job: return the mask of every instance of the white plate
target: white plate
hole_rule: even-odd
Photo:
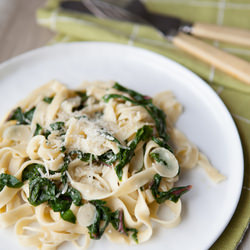
[[[176,228],[170,229],[155,227],[152,239],[146,243],[133,247],[133,249],[148,250],[156,249],[187,250],[199,250],[208,249],[222,233],[233,214],[237,205],[240,195],[243,177],[243,158],[242,149],[238,133],[231,117],[225,106],[214,91],[202,80],[190,71],[176,63],[160,55],[141,49],[122,45],[106,43],[87,42],[80,43],[61,44],[42,48],[25,54],[8,61],[0,66],[0,118],[18,101],[24,97],[32,90],[52,79],[57,79],[67,84],[71,87],[75,87],[85,80],[115,80],[126,86],[148,95],[152,95],[158,92],[171,89],[186,109],[176,125],[209,157],[214,166],[222,172],[228,179],[222,183],[217,185],[211,182],[201,169],[196,169],[182,173],[180,184],[192,184],[194,189],[183,197],[183,205],[182,222]],[[15,239],[13,230],[0,230],[1,249],[15,250],[24,248],[20,247]],[[90,249],[117,249],[117,245],[110,243],[105,238],[92,244]],[[119,245],[119,249],[128,249],[131,247]],[[72,249],[64,245],[63,249]]]

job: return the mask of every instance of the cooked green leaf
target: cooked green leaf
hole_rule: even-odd
[[[192,187],[191,185],[179,187],[175,187],[167,191],[163,192],[164,191],[159,191],[159,188],[162,177],[158,174],[157,173],[154,177],[153,181],[151,184],[151,191],[156,201],[160,204],[168,200],[175,202],[177,202],[181,196],[182,195],[190,190]]]
[[[60,130],[64,128],[64,122],[59,121],[51,124],[50,125],[51,129],[54,130]]]
[[[73,202],[76,206],[81,206],[83,204],[82,201],[82,197],[80,192],[76,189],[72,187],[70,187],[66,190],[68,191],[64,194],[70,196]]]
[[[45,167],[43,165],[35,163],[33,163],[31,164],[26,167],[25,168],[22,173],[22,181],[24,181],[35,178],[35,177],[39,177],[41,176],[41,172],[45,174],[46,172]]]
[[[37,123],[36,126],[36,128],[33,136],[40,135],[42,131],[42,127]]]
[[[147,96],[141,94],[133,90],[124,87],[117,83],[112,87],[122,92],[129,94],[133,99],[127,97],[119,94],[109,94],[104,96],[103,98],[105,102],[107,102],[112,98],[119,98],[132,103],[136,105],[139,105],[144,107],[153,119],[155,122],[156,127],[159,137],[161,137],[165,142],[168,140],[168,136],[166,128],[166,116],[164,112],[153,104],[151,98]]]
[[[148,112],[151,116],[155,122],[156,128],[159,135],[165,141],[167,141],[169,139],[166,128],[166,116],[164,112],[160,109],[155,106],[154,104],[150,103],[143,107],[148,111]]]
[[[79,97],[80,95],[81,101],[81,102],[85,102],[88,98],[87,94],[85,93],[87,92],[83,92],[77,91],[76,93]]]
[[[64,220],[74,224],[76,223],[76,218],[73,212],[72,213],[72,209],[71,211],[70,209],[64,212],[59,213],[61,214],[61,218]]]
[[[152,129],[150,126],[146,125],[145,124],[142,128],[138,129],[138,130],[135,137],[131,142],[128,149],[120,149],[120,151],[118,154],[119,163],[117,164],[115,168],[117,176],[118,176],[119,180],[121,180],[123,172],[122,171],[123,167],[128,163],[129,163],[133,156],[134,156],[134,152],[136,148],[136,147],[140,141],[145,141],[149,139],[152,135]]]
[[[114,142],[119,146],[117,147],[124,148],[129,148],[121,144],[121,142],[116,138],[108,132],[106,131],[102,131],[104,130],[100,131],[100,135],[107,139],[108,140]]]
[[[76,93],[79,97],[80,95],[81,101],[81,102],[79,106],[75,107],[74,107],[72,111],[75,112],[73,111],[78,111],[84,108],[85,107],[85,103],[88,98],[87,94],[85,93],[87,92],[83,92],[77,91]]]
[[[6,186],[12,188],[20,188],[23,184],[24,183],[20,181],[15,177],[11,175],[5,173],[1,173],[3,174],[0,174],[0,191],[2,191],[2,189]]]
[[[138,102],[135,101],[125,96],[118,94],[108,94],[104,96],[103,95],[103,99],[106,103],[107,102],[111,99],[114,98],[124,99],[122,100],[128,101],[134,104],[137,104],[138,106]]]
[[[123,211],[121,210],[116,210],[116,211],[112,213],[111,219],[110,222],[114,228],[118,231],[120,223],[124,223],[122,222],[124,221],[120,220],[120,213]],[[125,231],[124,229],[123,232]],[[123,225],[122,226],[123,228]]]
[[[150,153],[150,157],[153,159],[157,162],[165,166],[169,165],[167,163],[167,162],[160,157],[160,154],[156,153]]]
[[[116,142],[119,146],[121,144],[119,140],[109,133],[105,131],[101,131],[100,134],[102,136],[108,140],[111,141]]]
[[[124,214],[122,209],[118,210],[117,210],[111,214],[111,221],[110,221],[112,225],[117,231],[126,235],[128,235],[128,232],[133,232],[132,237],[136,242],[137,243],[138,243],[138,239],[137,236],[138,230],[134,228],[127,228],[125,225],[124,218]]]
[[[84,114],[85,115],[75,116],[75,119],[79,120],[82,119],[87,119],[88,121],[88,116]]]
[[[60,152],[64,153],[66,151],[66,147],[65,146],[61,146],[60,148]]]
[[[113,87],[114,88],[120,91],[128,94],[135,100],[141,104],[147,104],[152,100],[151,97],[143,95],[131,89],[126,88],[118,83],[115,83]]]
[[[90,160],[92,156],[92,160],[94,157],[95,156],[89,153],[83,153],[82,151],[78,150],[72,150],[68,155],[70,156],[70,160],[73,160],[77,158],[81,160],[82,161],[86,162],[90,161]]]
[[[99,200],[94,200],[89,202],[94,205],[96,208],[96,214],[95,218],[94,223],[87,227],[89,231],[90,238],[93,239],[100,239],[105,231],[105,230],[109,224],[111,217],[111,209],[105,206],[106,202]]]
[[[98,156],[98,158],[99,162],[104,163],[108,165],[110,165],[115,162],[118,158],[118,155],[114,154],[112,150],[110,150],[106,152],[100,156]]]
[[[67,211],[70,207],[72,203],[71,199],[68,199],[68,196],[67,196],[62,195],[57,198],[48,201],[49,206],[54,210],[52,211],[59,212],[63,212]]]
[[[55,198],[56,194],[56,185],[50,180],[46,178],[36,177],[32,179],[29,179],[29,196],[28,200],[33,206],[37,206],[47,201],[52,200]]]
[[[43,165],[34,163],[29,165],[23,170],[22,177],[22,181],[29,180],[29,192],[30,194],[28,200],[33,206],[37,206],[45,202],[48,202],[48,205],[56,212],[61,212],[61,216],[63,219],[73,223],[75,223],[75,217],[71,210],[69,211],[72,202],[77,206],[82,206],[82,198],[80,192],[69,185],[66,192],[60,191],[60,187],[63,185],[67,185],[67,177],[66,172],[68,164],[69,164],[67,159],[64,165],[60,171],[61,173],[61,182],[50,180],[41,176],[43,172],[46,173],[45,167]],[[49,174],[52,175],[58,173],[58,171],[51,171],[50,169]]]
[[[25,124],[23,113],[21,108],[20,107],[16,108],[16,109],[12,111],[7,120],[7,121],[12,120],[18,120],[16,121],[20,124]]]
[[[138,244],[138,230],[134,228],[128,228],[127,230],[132,232],[132,237],[134,241]]]
[[[28,111],[24,113],[24,117],[28,125],[29,124],[30,124],[33,118],[34,113],[35,111],[35,107],[34,107]]]
[[[47,140],[48,138],[48,136],[52,133],[50,131],[46,129],[43,133],[43,135],[44,135]]]
[[[18,125],[26,125],[30,124],[33,118],[33,117],[35,111],[35,107],[34,107],[26,112],[23,113],[21,108],[19,107],[17,108],[13,111],[12,112],[10,116],[7,120],[9,121],[10,120],[16,120]]]
[[[158,137],[154,137],[153,135],[152,140],[161,147],[163,147],[167,149],[171,152],[173,152],[173,151],[169,145],[168,145],[166,141],[165,142],[162,138]]]
[[[52,100],[53,102],[54,97],[45,97],[44,96],[43,101],[49,104],[51,104]]]
[[[125,226],[123,210],[117,210],[114,212],[111,211],[109,207],[106,206],[106,202],[101,200],[94,200],[89,202],[94,205],[96,208],[96,215],[94,223],[89,226],[88,227],[90,238],[95,239],[100,239],[110,222],[114,228],[119,232],[124,234],[128,236],[128,232],[132,232],[133,234],[131,235],[133,239],[137,242],[138,242],[137,235],[138,231],[136,229],[132,228],[128,228]]]

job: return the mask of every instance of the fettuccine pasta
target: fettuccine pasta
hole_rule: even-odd
[[[170,91],[162,92],[152,98],[126,88],[115,82],[85,82],[76,90],[71,90],[57,81],[52,81],[33,92],[16,106],[3,120],[0,127],[0,226],[4,228],[14,225],[17,237],[23,246],[34,246],[38,249],[55,249],[66,241],[73,242],[78,249],[87,249],[91,239],[96,240],[104,236],[114,243],[140,244],[150,239],[153,232],[152,221],[168,228],[176,226],[180,222],[181,208],[180,196],[191,189],[191,185],[175,187],[181,169],[201,166],[212,180],[219,182],[225,178],[209,162],[205,155],[201,153],[195,145],[189,141],[185,135],[175,128],[175,123],[182,112],[182,107]],[[165,220],[157,216],[160,206],[167,206],[173,213],[172,218]],[[83,246],[78,241],[79,237],[86,237]]]

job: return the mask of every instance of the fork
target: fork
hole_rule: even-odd
[[[126,20],[131,22],[135,22],[149,25],[149,22],[142,18],[142,17],[135,15],[132,13],[117,5],[117,1],[118,3],[120,1],[109,0],[108,2],[104,1],[88,0],[81,0],[81,1],[89,11],[99,18],[105,18],[109,19],[109,18],[123,21]],[[122,0],[124,1],[120,2],[120,6],[126,6],[132,0]]]
[[[125,9],[110,3],[116,2],[113,0],[106,2],[98,0],[82,0],[82,2],[88,10],[96,16],[100,18],[109,18],[117,20],[124,21],[135,22],[148,25],[149,24],[154,27],[158,29],[164,37],[171,41],[175,46],[205,62],[210,64],[215,67],[237,79],[238,79],[247,84],[250,85],[250,63],[217,48],[191,36],[191,35],[184,34],[181,30],[173,30],[176,32],[168,32],[170,31],[162,28],[162,27],[152,23],[147,11],[142,15],[136,15]],[[188,28],[188,24],[187,27],[182,27],[182,29]],[[132,2],[137,2],[133,0]]]

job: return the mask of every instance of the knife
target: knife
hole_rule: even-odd
[[[85,5],[78,1],[66,1],[61,3],[61,8],[89,14],[95,14],[96,16],[100,16],[95,10],[102,12],[104,16],[101,17],[106,17],[122,21],[129,21],[152,25],[164,34],[165,37],[171,41],[175,46],[192,55],[204,61],[234,77],[250,85],[250,63],[214,47],[189,35],[195,26],[195,25],[189,22],[186,22],[174,17],[167,17],[167,16],[149,12],[140,1],[136,0],[133,1],[124,9],[110,3],[99,4],[103,2],[98,0],[83,0]],[[98,3],[99,5],[94,6],[96,9],[91,8],[86,4],[87,2]]]

